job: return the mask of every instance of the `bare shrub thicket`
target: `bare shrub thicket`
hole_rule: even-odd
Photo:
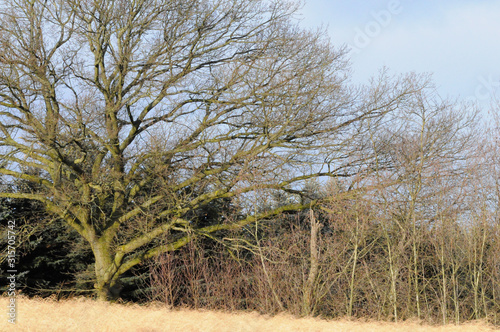
[[[316,191],[321,193],[321,202],[308,211],[292,213],[260,221],[244,229],[247,233],[225,237],[227,241],[212,253],[198,247],[195,251],[197,262],[190,260],[192,255],[188,249],[176,254],[166,273],[160,259],[153,273],[154,296],[173,305],[200,307],[257,310],[264,313],[289,312],[298,315],[319,315],[325,317],[364,317],[396,321],[414,318],[434,323],[460,323],[473,319],[484,319],[496,324],[500,324],[500,249],[498,145],[490,140],[483,140],[475,129],[473,112],[459,113],[451,103],[421,98],[412,109],[397,114],[391,130],[367,134],[367,139],[373,146],[377,159],[372,171],[354,179],[337,180],[322,184],[316,183]],[[195,266],[197,283],[191,283],[189,272]],[[175,299],[162,293],[166,289],[177,290]],[[178,279],[165,279],[170,274]],[[202,296],[196,300],[194,293]]]
[[[287,216],[272,221],[281,225],[279,230],[268,228],[269,223],[262,224],[260,246],[248,239],[245,249],[230,256],[228,248],[207,246],[194,242],[179,252],[165,254],[159,258],[152,268],[152,299],[163,301],[172,306],[234,310],[255,310],[267,314],[285,311],[298,315],[309,314],[327,317],[368,317],[376,319],[401,320],[417,317],[430,322],[458,323],[473,319],[486,318],[492,322],[499,323],[500,304],[499,297],[500,276],[498,271],[500,254],[499,227],[487,212],[473,216],[470,223],[462,222],[464,215],[444,216],[435,226],[422,228],[415,244],[411,239],[411,234],[402,234],[399,228],[382,219],[375,202],[359,198],[336,201],[313,214],[322,226],[317,239],[318,270],[310,290],[309,311],[304,311],[304,296],[308,291],[308,278],[311,267],[311,229],[308,214]],[[415,302],[414,272],[413,245],[417,247],[418,288],[421,305],[418,309]]]

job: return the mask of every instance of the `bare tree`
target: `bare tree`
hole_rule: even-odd
[[[360,171],[362,157],[356,157],[357,137],[376,119],[395,109],[420,87],[415,76],[392,80],[383,75],[370,87],[355,91],[347,86],[348,66],[344,50],[331,47],[322,32],[303,31],[292,18],[298,6],[292,1],[234,0],[144,0],[132,1],[110,0],[65,0],[49,1],[7,0],[0,3],[0,139],[2,164],[0,174],[40,184],[44,189],[36,193],[1,193],[0,197],[18,197],[42,201],[48,211],[62,218],[87,240],[95,256],[95,286],[98,296],[104,299],[118,296],[120,287],[119,276],[152,256],[182,247],[195,236],[238,227],[283,211],[309,208],[310,204],[293,203],[229,223],[224,220],[208,223],[193,218],[199,208],[213,201],[251,194],[256,188],[297,193],[301,181],[322,176],[348,176]],[[24,172],[27,168],[38,169],[40,176]],[[167,236],[168,244],[159,240]]]
[[[383,130],[381,143],[375,148],[378,152],[377,161],[392,164],[392,170],[385,169],[381,172],[377,172],[378,180],[387,184],[380,195],[386,207],[392,206],[389,210],[391,222],[397,230],[401,237],[398,241],[411,258],[406,269],[409,273],[407,280],[408,290],[412,290],[413,303],[417,317],[421,319],[423,302],[421,296],[426,283],[423,279],[421,244],[427,229],[434,227],[444,218],[444,212],[449,213],[460,203],[462,183],[468,172],[468,160],[474,155],[475,141],[477,137],[476,124],[477,111],[474,105],[462,104],[447,100],[443,100],[432,92],[416,95],[410,107],[394,114],[394,127]],[[388,247],[391,276],[395,276],[392,265],[391,248]],[[392,297],[397,295],[393,286]],[[397,317],[395,308],[393,316]]]

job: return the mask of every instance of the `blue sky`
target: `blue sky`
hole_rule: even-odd
[[[353,78],[355,82],[366,82],[370,76],[375,75],[381,67],[386,66],[394,73],[414,71],[421,73],[432,73],[441,96],[460,97],[476,101],[483,105],[488,105],[494,94],[500,95],[500,0],[478,0],[474,1],[450,0],[364,0],[305,0],[305,4],[300,13],[303,26],[310,28],[327,25],[329,35],[334,45],[348,45],[351,49],[350,55],[352,67],[354,71]]]

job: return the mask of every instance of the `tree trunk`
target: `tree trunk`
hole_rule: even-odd
[[[109,244],[102,238],[91,243],[92,250],[95,258],[95,268],[96,282],[94,285],[97,297],[99,300],[108,301],[112,301],[117,300],[123,287],[119,281],[119,276],[117,273],[118,267],[112,258]]]
[[[95,284],[96,290],[96,294],[98,299],[104,301],[111,301],[111,302],[115,301],[120,297],[120,293],[123,287],[120,282],[116,281],[111,281],[113,282],[101,284],[97,283]]]

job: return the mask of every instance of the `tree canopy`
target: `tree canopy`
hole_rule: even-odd
[[[257,189],[299,195],[305,180],[321,177],[347,177],[370,169],[369,145],[363,137],[390,112],[404,106],[426,84],[413,75],[392,79],[383,74],[369,86],[354,88],[349,84],[350,71],[345,49],[332,47],[323,32],[302,30],[294,18],[298,5],[290,0],[263,0],[165,0],[67,0],[49,1],[7,0],[0,3],[0,117],[1,175],[38,184],[38,192],[2,192],[0,197],[37,200],[73,228],[89,243],[95,258],[96,290],[102,299],[118,296],[120,275],[136,265],[160,253],[182,247],[194,236],[243,226],[259,218],[308,208],[315,200],[303,205],[299,199],[255,215],[249,211],[238,218],[194,219],[199,207],[252,195]]]

